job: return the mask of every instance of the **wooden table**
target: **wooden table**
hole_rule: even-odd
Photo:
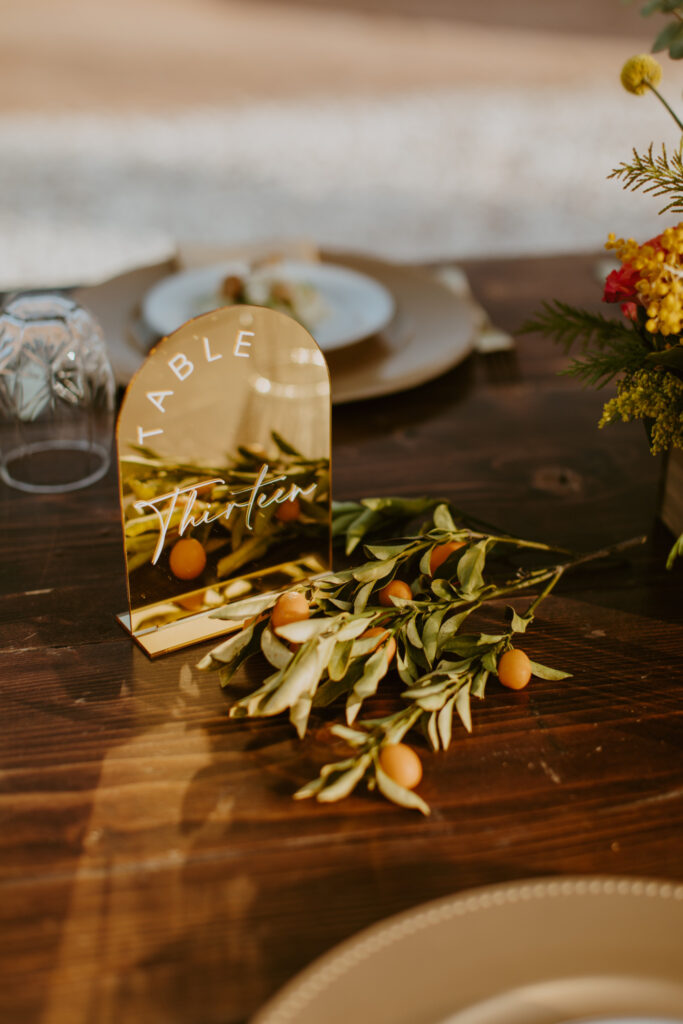
[[[648,454],[641,427],[595,428],[603,397],[556,373],[566,360],[550,342],[525,336],[514,354],[473,357],[446,376],[407,394],[340,408],[334,413],[335,496],[436,493],[509,531],[589,550],[647,531],[651,539],[621,563],[576,571],[545,605],[525,644],[531,656],[575,673],[568,683],[536,682],[519,694],[494,686],[474,712],[474,734],[460,733],[447,755],[424,754],[423,794],[434,810],[429,820],[363,793],[339,804],[294,803],[290,794],[329,757],[320,732],[301,745],[285,721],[229,721],[217,678],[192,668],[209,644],[152,662],[132,644],[113,618],[126,602],[114,474],[82,493],[37,498],[3,490],[1,691],[2,695],[0,1021],[10,1023],[229,1024],[246,1020],[275,990],[323,951],[386,915],[470,886],[540,875],[606,873],[683,879],[683,819],[681,570],[663,571],[670,538],[654,520],[660,464]],[[590,304],[597,296],[593,257],[480,262],[468,265],[474,289],[497,323],[513,330],[547,295]]]

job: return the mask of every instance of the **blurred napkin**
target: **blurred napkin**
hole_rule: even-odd
[[[465,272],[460,267],[449,265],[435,271],[436,278],[454,293],[469,303],[475,313],[476,335],[474,344],[477,351],[482,354],[486,354],[511,350],[514,346],[514,339],[510,334],[494,326],[491,322],[486,312],[474,298]]]

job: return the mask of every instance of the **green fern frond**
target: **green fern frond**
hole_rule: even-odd
[[[627,338],[607,340],[601,349],[586,354],[581,358],[575,359],[562,373],[576,377],[582,381],[586,386],[590,385],[602,388],[620,372],[632,373],[641,368],[648,355],[648,349],[635,333],[631,332]]]
[[[562,345],[567,353],[576,342],[581,342],[582,357],[573,360],[563,373],[577,377],[585,384],[601,387],[608,383],[615,375],[623,371],[634,371],[641,367],[651,350],[632,326],[622,321],[589,312],[558,301],[543,304],[541,312],[523,325],[519,333],[541,333]]]
[[[624,189],[633,191],[640,190],[655,197],[667,195],[672,196],[671,200],[659,211],[660,215],[667,212],[678,213],[683,212],[683,158],[680,147],[670,157],[664,144],[661,154],[655,157],[653,153],[653,144],[650,144],[646,155],[640,155],[634,147],[632,163],[623,162],[607,176],[611,179],[619,179]]]
[[[612,342],[621,344],[629,342],[634,336],[633,329],[622,321],[586,311],[558,301],[543,302],[540,313],[523,324],[518,333],[542,333],[562,345],[567,353],[575,342],[581,341],[584,352],[591,344],[601,348]]]

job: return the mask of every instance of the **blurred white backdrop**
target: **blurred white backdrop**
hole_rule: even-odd
[[[0,106],[0,288],[89,282],[165,256],[177,242],[237,243],[265,239],[307,238],[324,247],[411,261],[484,255],[599,250],[608,231],[647,238],[663,228],[656,199],[626,194],[605,176],[637,146],[679,141],[670,121],[653,96],[631,97],[619,85],[620,63],[634,51],[629,40],[411,20],[205,0],[189,6],[186,0],[122,0],[109,36],[98,29],[100,13],[79,0],[65,0],[56,23],[48,0],[28,0],[10,26],[17,47],[37,53],[41,60],[0,66],[0,85],[7,85]],[[663,88],[675,104],[683,71],[669,62]],[[643,27],[643,50],[653,30],[650,23]],[[125,34],[126,23],[137,26],[135,37]]]

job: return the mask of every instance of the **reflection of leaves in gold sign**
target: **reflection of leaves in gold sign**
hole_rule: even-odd
[[[185,567],[189,550],[176,560],[181,568],[177,571],[168,556],[181,537],[203,547],[208,561],[207,572],[215,579],[224,579],[253,568],[276,545],[320,537],[327,529],[329,518],[329,462],[327,458],[308,459],[274,431],[272,451],[256,446],[241,445],[225,467],[173,461],[145,447],[136,447],[136,454],[120,459],[124,502],[124,528],[129,574],[147,565],[169,570],[178,579],[193,579],[201,573]],[[196,550],[192,551],[193,564],[198,564]]]

